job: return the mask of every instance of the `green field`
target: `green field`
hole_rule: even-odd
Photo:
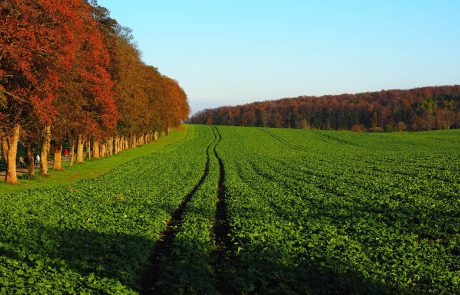
[[[460,294],[460,130],[401,133],[357,133],[346,131],[323,131],[190,125],[187,131],[174,133],[168,142],[152,143],[111,158],[86,163],[76,169],[84,169],[72,178],[72,169],[47,179],[27,182],[10,189],[3,183],[0,187],[0,294],[99,294],[140,293],[257,294],[437,293]]]

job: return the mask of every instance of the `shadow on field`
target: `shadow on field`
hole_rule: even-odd
[[[181,237],[176,237],[170,245],[170,251],[167,253],[161,253],[156,262],[155,268],[157,272],[154,276],[154,280],[151,285],[151,290],[143,290],[142,294],[216,294],[215,275],[212,265],[213,261],[212,256],[208,255],[207,251],[209,244],[204,241],[192,240]]]
[[[77,272],[81,277],[68,282],[77,290],[81,288],[104,293],[112,291],[104,290],[104,284],[95,286],[93,278],[98,281],[103,278],[117,281],[131,289],[136,290],[142,294],[153,292],[157,294],[195,293],[204,294],[214,293],[214,283],[211,266],[211,259],[204,249],[209,249],[209,242],[195,241],[175,239],[171,244],[167,256],[161,254],[155,267],[159,272],[152,277],[153,290],[142,290],[142,284],[149,268],[148,263],[156,242],[146,238],[131,235],[115,233],[103,233],[82,229],[72,229],[46,228],[39,224],[29,223],[25,226],[26,230],[14,232],[5,232],[5,235],[0,235],[0,271],[4,262],[1,257],[7,257],[9,265],[27,267],[27,271],[8,275],[9,281],[13,287],[16,279],[26,282],[34,275],[33,282],[39,281],[46,271],[53,270],[64,276],[48,279],[53,280],[61,280],[68,275],[62,272],[70,271]],[[53,287],[54,291],[66,293],[66,287],[57,281]],[[24,287],[27,292],[35,290],[35,286],[26,283]],[[0,227],[0,233],[4,233]],[[0,290],[3,288],[0,282]],[[12,290],[18,290],[14,286]]]
[[[281,259],[274,257],[272,250],[284,251],[281,249],[263,250],[266,245],[262,245],[256,255],[248,255],[244,252],[238,256],[226,257],[220,261],[214,262],[212,256],[206,252],[206,241],[191,241],[175,239],[168,255],[160,258],[157,268],[162,272],[157,275],[158,281],[154,283],[155,294],[172,294],[185,293],[212,294],[219,290],[224,294],[346,294],[368,294],[411,293],[404,290],[389,289],[387,286],[367,281],[357,274],[352,273],[340,274],[328,269],[326,265],[311,263],[292,266],[292,260],[287,263],[280,263]],[[115,233],[102,233],[80,229],[67,229],[45,228],[38,224],[26,224],[27,230],[19,234],[0,237],[0,255],[27,264],[30,269],[42,269],[51,268],[61,273],[63,267],[77,272],[83,277],[78,284],[85,288],[94,289],[89,283],[88,277],[115,279],[130,288],[145,293],[141,288],[141,280],[147,268],[148,259],[155,246],[154,241],[141,237]],[[224,286],[216,286],[216,281],[223,282]],[[36,271],[36,276],[40,276],[40,271]],[[44,264],[40,268],[37,264]]]
[[[397,290],[389,288],[383,284],[372,282],[363,278],[358,273],[338,273],[318,263],[312,263],[295,266],[285,265],[267,259],[250,257],[242,258],[230,258],[226,261],[220,264],[221,270],[220,274],[225,278],[226,285],[221,288],[225,294],[410,294],[410,292]]]
[[[115,279],[131,289],[139,289],[139,277],[145,269],[148,257],[155,242],[146,238],[130,235],[115,233],[103,233],[81,229],[70,229],[46,228],[38,224],[24,224],[25,230],[0,237],[0,256],[5,256],[10,259],[15,260],[20,263],[12,262],[16,265],[26,264],[28,268],[36,270],[31,272],[39,277],[42,270],[53,269],[60,273],[70,270],[77,272],[86,279],[81,279],[79,284],[92,290],[95,286],[88,286],[88,277]],[[28,277],[24,277],[26,282]]]

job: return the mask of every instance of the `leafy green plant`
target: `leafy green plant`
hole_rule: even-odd
[[[66,185],[24,190],[0,196],[0,290],[4,293],[136,293],[142,290],[152,255],[157,256],[153,292],[182,294],[251,293],[269,294],[342,293],[365,294],[460,293],[460,180],[460,135],[458,130],[415,133],[367,133],[201,126],[191,125],[185,140],[127,162],[101,176]],[[229,242],[223,245],[216,235],[216,225],[223,217],[229,226]],[[154,253],[166,233],[170,236],[166,251]],[[223,196],[227,214],[219,216],[218,207]],[[171,230],[168,225],[174,217],[175,223]]]

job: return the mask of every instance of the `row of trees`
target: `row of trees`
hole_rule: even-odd
[[[443,86],[441,87],[427,87],[408,90],[394,90],[354,94],[332,95],[317,97],[306,97],[290,98],[272,101],[258,102],[240,106],[208,109],[194,115],[191,119],[192,123],[286,128],[349,129],[360,131],[366,130],[377,131],[449,129],[453,127],[460,128],[460,86]]]
[[[18,141],[25,147],[29,167],[33,170],[34,146],[39,146],[42,161],[41,174],[48,174],[47,160],[50,149],[55,153],[55,169],[61,169],[60,156],[64,142],[69,143],[71,156],[77,149],[77,162],[82,162],[84,146],[97,158],[123,150],[154,139],[156,132],[168,132],[170,127],[178,126],[189,114],[189,107],[185,93],[176,81],[159,73],[157,69],[142,62],[139,51],[134,43],[130,29],[121,26],[111,17],[107,9],[98,5],[96,1],[74,0],[2,0],[0,4],[0,135],[3,154],[7,164],[6,182],[16,183],[16,162]]]

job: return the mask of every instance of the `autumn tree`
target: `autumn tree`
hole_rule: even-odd
[[[64,136],[68,136],[71,144],[71,158],[72,164],[75,145],[77,149],[77,162],[83,162],[84,157],[83,153],[84,145],[89,142],[92,136],[102,136],[114,133],[118,116],[113,90],[114,84],[108,72],[110,65],[110,57],[97,23],[93,14],[93,9],[86,1],[81,1],[77,9],[80,15],[79,22],[74,24],[72,33],[79,37],[76,43],[78,63],[73,64],[67,75],[61,77],[62,83],[59,93],[60,99],[57,103],[56,107],[63,116],[58,119],[58,123],[55,128],[59,137],[55,139],[56,150],[60,153]],[[56,163],[55,167],[59,168],[60,164]]]
[[[158,131],[168,131],[170,127],[178,126],[190,114],[186,94],[176,81],[161,74],[157,69],[142,62],[140,52],[134,43],[130,29],[121,26],[111,17],[108,10],[98,5],[96,1],[74,0],[2,0],[0,5],[0,135],[2,150],[7,163],[7,182],[16,183],[16,158],[18,142],[21,140],[26,149],[30,174],[33,175],[33,165],[34,153],[40,150],[42,159],[41,172],[45,176],[48,171],[48,153],[51,147],[54,154],[54,170],[62,170],[61,155],[64,142],[70,142],[71,166],[74,160],[74,153],[77,149],[77,162],[82,162],[84,146],[87,151],[87,158],[110,155],[126,148],[146,143],[154,138]]]
[[[7,160],[7,168],[6,181],[10,183],[16,183],[16,160],[17,146],[20,136],[21,127],[32,115],[42,128],[45,139],[42,150],[46,154],[49,129],[56,115],[56,110],[52,107],[59,85],[59,76],[71,66],[75,52],[73,45],[75,40],[67,21],[77,18],[73,9],[73,4],[79,0],[65,1],[35,0],[5,0],[0,3],[0,68],[1,126],[2,141]],[[46,166],[43,171],[46,175]]]

